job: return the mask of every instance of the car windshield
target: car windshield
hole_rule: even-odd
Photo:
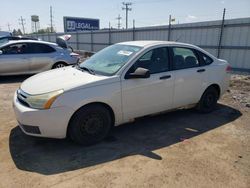
[[[108,47],[102,50],[94,55],[89,59],[84,62],[79,66],[86,69],[86,68],[97,74],[109,76],[113,75],[125,64],[130,60],[133,55],[141,49],[141,47],[135,46],[117,44]]]

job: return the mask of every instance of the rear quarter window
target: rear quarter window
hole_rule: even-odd
[[[199,54],[199,57],[201,61],[202,65],[210,65],[213,61],[213,59],[207,55],[199,51],[196,52]]]

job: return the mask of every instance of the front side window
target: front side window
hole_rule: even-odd
[[[168,71],[169,69],[168,47],[162,47],[162,48],[158,48],[151,50],[146,53],[136,61],[136,63],[130,68],[129,73],[133,72],[139,67],[144,68],[149,70],[151,74],[153,74]]]
[[[139,51],[142,47],[127,45],[117,44],[108,47],[104,49],[97,53],[87,60],[83,62],[80,66],[82,68],[87,68],[97,74],[106,75],[108,76],[113,75],[124,65],[133,57],[135,53]]]
[[[2,49],[3,54],[9,55],[10,54],[25,54],[27,50],[27,44],[25,43],[19,43],[17,44],[8,45],[8,46],[2,48],[1,51]]]
[[[187,48],[177,47],[173,47],[173,67],[175,70],[187,68],[197,67],[199,66],[199,62],[198,59],[195,54],[193,50]]]

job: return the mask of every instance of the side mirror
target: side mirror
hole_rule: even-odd
[[[0,50],[0,55],[4,53],[2,52],[4,51]]]
[[[149,70],[144,68],[138,67],[133,73],[129,73],[126,77],[126,79],[135,78],[148,78],[150,77],[150,73]]]

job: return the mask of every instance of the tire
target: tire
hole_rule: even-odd
[[[68,133],[71,139],[77,143],[78,143],[85,146],[94,144],[100,141],[106,137],[108,135],[111,128],[112,122],[111,116],[108,110],[108,109],[101,105],[99,105],[93,104],[95,105],[90,105],[82,108],[77,111],[73,116],[70,121],[69,126]]]
[[[59,63],[55,63],[52,67],[52,69],[62,68],[63,67],[67,66],[67,64],[63,62],[57,62]]]
[[[202,113],[207,113],[211,112],[216,108],[217,102],[219,97],[218,92],[215,87],[211,86],[212,87],[208,87],[203,94],[197,106],[197,110]]]

